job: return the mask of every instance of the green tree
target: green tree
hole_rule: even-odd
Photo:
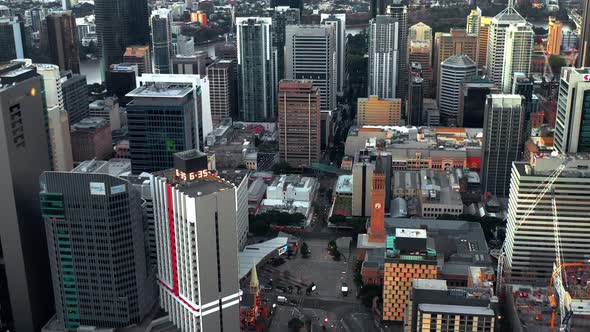
[[[301,253],[303,258],[309,258],[310,254],[310,251],[307,243],[305,242],[304,241],[301,247]]]
[[[334,255],[337,250],[337,246],[335,240],[330,240],[328,244],[328,251],[330,255]]]
[[[288,162],[284,161],[281,161],[274,165],[273,164],[272,170],[275,175],[286,174],[290,173],[292,170],[292,168]]]
[[[304,322],[297,318],[292,318],[288,323],[288,328],[290,332],[299,332],[304,326]]]
[[[371,307],[373,302],[374,297],[378,297],[381,302],[382,298],[382,294],[383,292],[382,287],[372,284],[368,284],[361,287],[359,294],[362,303],[367,307]]]
[[[566,66],[567,64],[566,60],[562,57],[557,55],[551,55],[549,58],[549,64],[554,74],[559,75],[560,72],[562,67]]]

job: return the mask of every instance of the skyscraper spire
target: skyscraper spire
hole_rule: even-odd
[[[253,259],[253,264],[251,272],[250,284],[250,288],[252,292],[252,293],[256,294],[258,292],[259,286],[259,282],[256,268],[256,264],[254,260]]]

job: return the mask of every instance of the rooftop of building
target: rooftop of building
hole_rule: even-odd
[[[353,176],[351,175],[340,175],[338,178],[335,188],[335,193],[338,194],[352,194],[353,189],[352,184],[353,186]]]
[[[72,125],[71,126],[72,131],[91,131],[105,127],[110,125],[109,121],[103,118],[95,117],[87,117]]]
[[[152,84],[146,84],[138,87],[125,95],[128,97],[135,98],[147,97],[148,98],[180,98],[184,97],[192,92],[192,87],[190,84],[174,83],[156,83]]]
[[[128,159],[117,159],[115,158],[108,161],[98,160],[89,160],[83,162],[71,171],[73,173],[84,173],[103,174],[107,174],[113,176],[120,176],[131,171],[131,161]]]
[[[578,153],[563,155],[554,151],[550,154],[539,154],[535,156],[534,164],[529,164],[525,162],[515,162],[514,164],[518,172],[523,176],[547,176],[551,174],[561,165],[565,165],[565,169],[561,172],[560,177],[571,178],[590,178],[590,153]]]
[[[447,156],[456,151],[465,151],[468,149],[481,149],[483,138],[483,129],[479,128],[458,128],[434,127],[390,126],[365,126],[361,127],[353,126],[349,131],[345,145],[345,154],[355,155],[358,151],[368,147],[375,148],[380,152],[390,152],[394,160],[398,157],[403,159],[407,157],[408,149],[416,149],[429,150],[436,155]]]
[[[269,186],[267,190],[279,190],[284,191],[289,189],[300,190],[312,190],[318,180],[312,177],[307,177],[295,174],[282,174],[282,175],[275,177],[273,181]]]
[[[248,179],[250,172],[250,170],[246,169],[224,169],[222,170],[218,170],[217,172],[217,176],[223,179],[232,183],[237,187],[241,184],[244,179]]]
[[[413,238],[426,239],[427,237],[427,233],[425,229],[405,228],[396,228],[395,231],[395,237],[398,238]]]
[[[413,289],[428,290],[437,290],[444,291],[448,290],[446,281],[445,280],[433,279],[414,279],[412,283],[413,285]]]
[[[463,68],[468,67],[472,67],[477,66],[476,64],[469,56],[465,55],[453,55],[446,60],[442,62],[441,66],[446,67],[450,66],[453,67]]]
[[[181,192],[190,197],[195,197],[206,196],[218,192],[234,188],[233,184],[220,178],[217,176],[210,173],[201,178],[195,178],[195,180],[183,180],[177,173],[177,169],[169,169],[163,171],[155,172],[153,176],[164,178],[172,185]]]
[[[453,315],[466,315],[489,316],[495,316],[495,312],[489,308],[473,306],[450,305],[440,304],[428,304],[424,303],[418,305],[419,310],[423,312],[436,313],[446,314]]]
[[[468,278],[471,266],[476,266],[489,267],[493,265],[488,250],[487,243],[480,224],[475,222],[469,222],[461,220],[451,220],[416,218],[385,218],[385,224],[386,230],[389,236],[394,236],[397,228],[410,229],[421,229],[426,230],[428,236],[426,246],[430,251],[435,251],[438,258],[439,271],[443,277]],[[359,247],[365,247],[373,250],[376,248],[385,248],[386,244],[377,245],[369,242],[365,233],[359,236]]]

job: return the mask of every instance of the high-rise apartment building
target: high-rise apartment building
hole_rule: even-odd
[[[459,111],[457,117],[457,127],[474,128],[483,128],[484,122],[484,113],[486,101],[486,96],[489,94],[498,94],[499,92],[494,83],[489,80],[490,79],[479,77],[474,77],[464,81],[461,86],[459,101]]]
[[[477,66],[471,58],[465,55],[454,55],[441,62],[438,93],[437,97],[439,109],[443,122],[447,122],[448,126],[458,123],[458,118],[460,99],[460,94],[463,82],[472,78],[477,74]]]
[[[288,6],[278,6],[273,8],[272,17],[272,24],[273,28],[272,33],[272,46],[276,48],[277,54],[276,62],[277,72],[277,82],[284,78],[285,78],[285,51],[284,51],[286,43],[286,25],[299,25],[300,23],[301,14],[299,8],[292,8]]]
[[[127,47],[131,45],[146,45],[150,42],[149,27],[148,25],[149,17],[147,1],[143,0],[97,0],[95,3],[96,32],[98,37],[98,43],[101,50],[101,67],[103,78],[105,78],[107,70],[111,64],[117,64],[123,62],[123,57]]]
[[[555,140],[554,147],[557,152],[564,153],[590,152],[590,124],[587,119],[590,117],[590,68],[562,68],[557,107],[557,113],[555,127]]]
[[[466,28],[467,33],[472,34],[479,34],[480,25],[482,14],[482,10],[478,7],[475,8],[477,9],[472,9],[467,17]]]
[[[239,106],[240,118],[246,121],[266,121],[275,119],[276,69],[276,53],[272,46],[272,35],[273,31],[271,18],[257,17],[237,17],[236,22],[238,57]]]
[[[285,61],[286,65],[286,79],[295,80],[311,80],[314,86],[320,89],[321,105],[321,110],[328,111],[336,110],[337,74],[336,33],[335,27],[331,25],[300,25],[298,26],[287,26],[286,31]]]
[[[383,293],[383,315],[381,319],[391,321],[403,321],[405,317],[405,313],[406,307],[410,300],[410,293],[412,288],[412,284],[415,279],[437,279],[437,255],[435,251],[427,247],[427,230],[423,229],[415,229],[397,228],[394,235],[388,235],[386,238],[384,272]]]
[[[236,229],[236,186],[210,173],[208,168],[207,155],[195,150],[191,150],[174,154],[174,168],[156,173],[152,186],[158,257],[158,276],[160,288],[160,303],[164,310],[168,312],[170,319],[177,327],[186,332],[211,331],[238,331],[240,322],[239,306],[240,292],[238,281],[238,249]]]
[[[518,70],[513,70],[514,66],[522,65],[530,67],[530,62],[532,51],[532,43],[530,46],[528,41],[530,33],[526,26],[526,21],[513,7],[509,6],[493,18],[489,30],[487,45],[487,50],[486,69],[489,76],[492,81],[505,92],[510,92],[504,89],[510,85],[513,72],[525,72]],[[511,25],[524,24],[519,27],[511,28]],[[508,60],[513,64],[507,65]],[[511,29],[510,38],[508,36]],[[529,74],[527,69],[526,74]]]
[[[320,160],[320,108],[321,102],[320,89],[314,86],[313,82],[309,80],[282,80],[279,84],[278,109],[279,153],[281,159],[289,163],[292,167],[308,166]]]
[[[138,77],[144,73],[152,73],[152,69],[151,58],[150,50],[148,45],[133,45],[126,48],[123,58],[123,62],[125,63],[137,65],[138,71]]]
[[[561,49],[563,37],[563,25],[560,21],[556,21],[556,17],[550,16],[548,26],[549,30],[548,34],[546,52],[550,55],[555,55],[559,56],[561,53]]]
[[[172,14],[170,10],[165,8],[159,8],[159,9],[152,11],[150,19],[151,35],[152,67],[152,72],[156,74],[167,74],[172,72],[171,68],[172,36],[171,28],[172,20]]]
[[[434,89],[437,94],[439,93],[439,88],[443,86],[439,81],[441,63],[443,62],[453,55],[464,55],[468,57],[472,60],[476,59],[477,51],[477,35],[468,33],[465,29],[451,29],[449,33],[435,33],[434,42],[434,58],[433,71]]]
[[[524,127],[525,129],[524,118],[523,96],[518,95],[491,94],[487,96],[485,109],[483,133],[484,137],[483,145],[483,157],[481,173],[482,192],[489,193],[503,197],[507,197],[510,189],[510,178],[512,162],[518,161],[520,156],[523,145]]]
[[[12,331],[39,331],[53,314],[53,305],[50,274],[44,230],[41,218],[39,199],[39,177],[42,173],[51,169],[51,156],[42,78],[36,74],[35,68],[17,61],[0,65],[0,132],[2,144],[0,144],[0,183],[4,184],[0,189],[0,209],[3,214],[3,220],[0,226],[0,234],[2,249],[2,271],[1,282],[6,284],[1,287],[9,291],[0,297],[2,317]]]
[[[86,76],[82,75],[74,75],[70,72],[61,76],[61,88],[63,99],[63,107],[68,113],[70,121],[70,124],[74,124],[89,116],[88,99],[88,89]]]
[[[529,77],[531,63],[532,51],[534,47],[534,38],[535,34],[530,24],[526,23],[519,23],[511,25],[506,29],[505,44],[502,69],[503,74],[501,84],[504,93],[510,93],[511,91],[513,79],[515,73],[522,73],[525,77]]]
[[[512,175],[508,209],[508,220],[506,238],[506,250],[505,269],[508,280],[536,282],[549,279],[552,273],[555,260],[555,239],[551,205],[553,197],[555,198],[559,222],[562,254],[562,262],[586,262],[590,256],[590,248],[582,245],[590,240],[589,232],[590,224],[587,217],[590,212],[590,202],[587,196],[587,189],[590,184],[590,160],[587,154],[573,154],[556,156],[536,157],[534,163],[515,162],[511,169]],[[542,197],[533,209],[533,203],[539,195],[539,188],[546,186],[548,177],[563,163],[565,168],[554,182],[550,191]],[[516,227],[527,214],[526,222],[520,227]]]
[[[387,14],[393,17],[399,23],[398,38],[398,51],[399,56],[397,59],[397,65],[398,71],[396,87],[396,94],[395,98],[399,98],[405,100],[407,96],[408,82],[408,65],[407,61],[408,37],[408,16],[406,4],[400,0],[392,0],[390,4],[387,7]]]
[[[236,79],[234,76],[235,61],[229,60],[218,60],[207,67],[207,76],[209,80],[211,113],[212,121],[214,128],[223,118],[231,117],[236,115]]]
[[[148,265],[144,229],[141,193],[128,181],[118,176],[131,168],[128,161],[111,161],[86,161],[70,172],[45,172],[41,178],[41,209],[45,226],[51,266],[56,315],[54,328],[58,326],[65,331],[75,330],[81,326],[92,326],[98,328],[117,328],[139,323],[150,312],[157,300],[155,276]]]
[[[432,82],[433,78],[432,59],[432,44],[431,40],[410,40],[409,43],[408,59],[410,67],[414,64],[419,64],[421,68],[421,72],[420,75],[423,81],[424,96],[429,97],[432,95]],[[412,77],[410,80],[410,84],[412,84]],[[411,74],[411,67],[410,72]]]
[[[70,10],[62,12],[53,12],[45,18],[46,29],[47,33],[47,44],[49,48],[49,55],[52,63],[59,66],[60,70],[69,70],[77,74],[80,74],[80,64],[78,38],[75,18]]]
[[[479,30],[477,36],[477,54],[476,56],[478,67],[482,68],[486,66],[487,56],[487,46],[489,34],[489,31],[492,19],[491,17],[482,16],[480,19],[480,25]]]
[[[335,47],[337,66],[336,64],[337,80],[337,94],[341,96],[344,94],[344,85],[347,77],[346,72],[346,65],[345,61],[346,57],[346,14],[321,14],[321,24],[334,26],[335,38]]]
[[[390,126],[396,126],[401,124],[401,111],[402,103],[401,99],[391,99],[379,98],[376,96],[372,95],[367,98],[358,98],[357,103],[357,122],[359,126],[373,125],[377,126],[381,125]]]
[[[400,38],[400,25],[398,21],[391,16],[385,15],[376,15],[378,16],[370,21],[368,31],[369,47],[368,51],[369,55],[368,82],[368,95],[374,95],[380,98],[395,98],[397,95],[396,90],[396,86],[398,79],[398,66]]]
[[[70,171],[73,167],[72,149],[70,135],[70,125],[68,113],[65,110],[61,85],[64,80],[61,76],[60,69],[57,65],[49,64],[34,64],[38,74],[42,75],[44,86],[44,97],[47,108],[48,122],[53,166],[52,170],[57,171]]]
[[[0,62],[5,62],[14,59],[21,59],[25,57],[25,42],[24,25],[19,21],[17,17],[12,18],[6,17],[2,17],[0,20],[0,42],[3,46],[0,50]]]
[[[126,95],[132,99],[127,105],[127,110],[130,158],[132,163],[132,174],[138,174],[145,172],[150,173],[170,168],[173,164],[173,153],[198,147],[199,133],[196,127],[197,121],[197,112],[195,100],[198,96],[191,84],[171,83],[149,83],[138,87]]]

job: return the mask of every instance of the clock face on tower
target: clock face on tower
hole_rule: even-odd
[[[382,205],[379,203],[375,203],[374,207],[376,207],[374,208],[378,210],[381,209]]]

